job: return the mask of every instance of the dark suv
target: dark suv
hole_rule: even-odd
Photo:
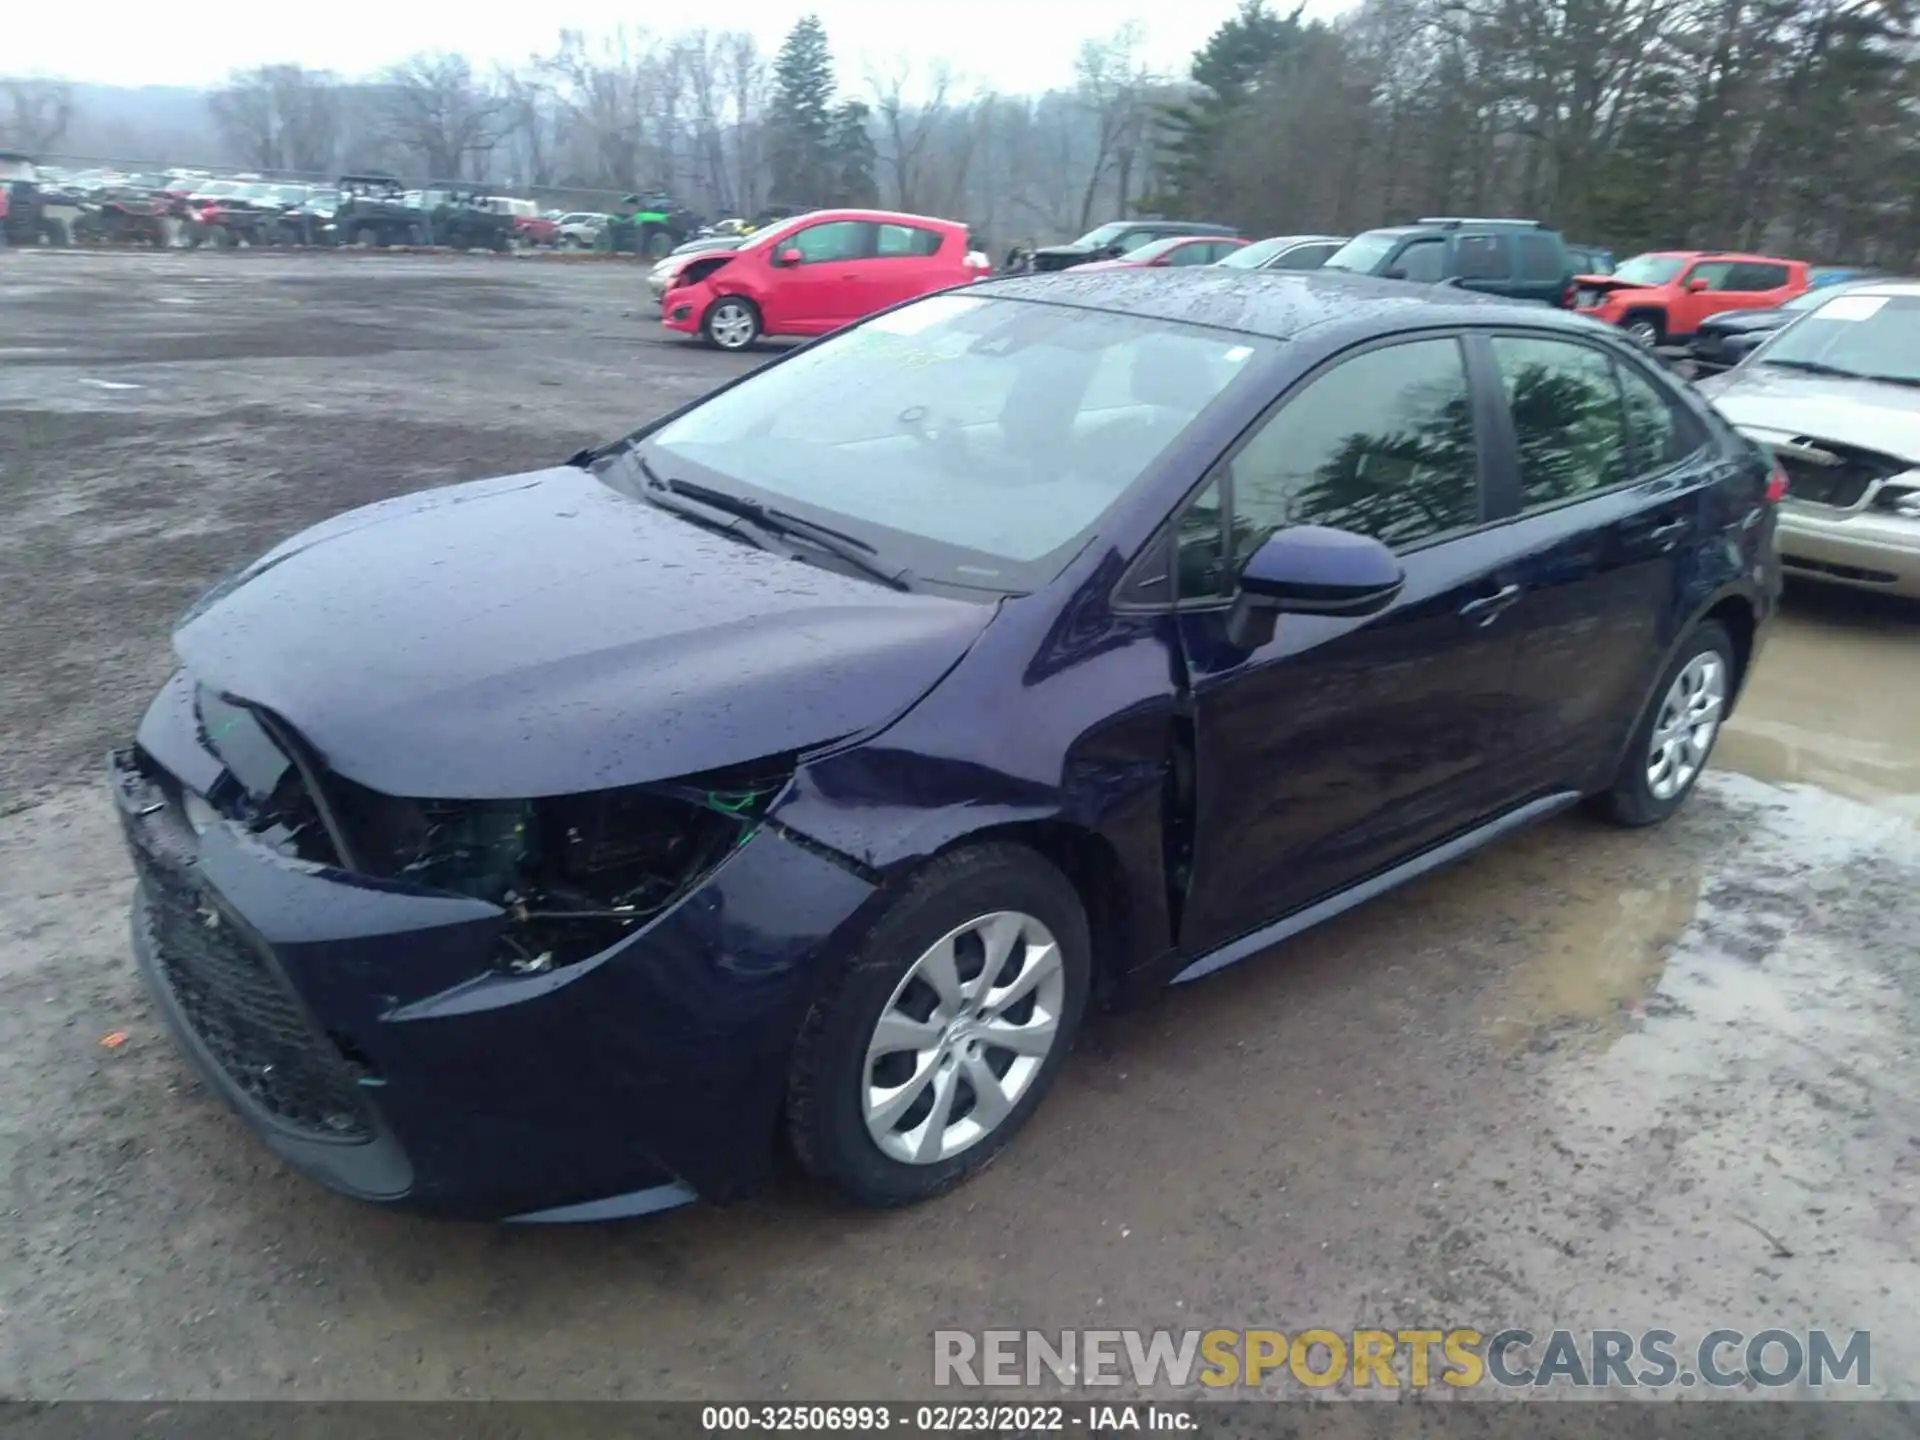
[[[1237,237],[1239,232],[1232,227],[1207,223],[1149,220],[1114,221],[1099,227],[1069,245],[1039,248],[1032,256],[1032,269],[1039,272],[1058,271],[1093,261],[1117,258],[1152,241],[1176,236],[1208,236]]]
[[[1463,289],[1569,308],[1575,267],[1559,231],[1533,220],[1428,217],[1409,225],[1371,230],[1356,237],[1324,263],[1327,269],[1433,284],[1452,283]]]

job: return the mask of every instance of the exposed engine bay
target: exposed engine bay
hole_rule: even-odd
[[[501,907],[510,917],[499,964],[514,974],[538,973],[595,955],[674,902],[739,844],[744,844],[794,772],[791,758],[780,757],[667,782],[528,800],[418,800],[384,795],[331,772],[276,717],[201,689],[195,697],[202,742],[226,763],[226,778],[209,798],[211,809],[241,822],[257,838],[290,856],[372,877],[476,898]]]

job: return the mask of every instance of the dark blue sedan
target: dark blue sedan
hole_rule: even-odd
[[[546,1220],[618,1216],[751,1191],[787,1138],[803,1167],[870,1206],[924,1199],[984,1165],[1028,1119],[1063,1065],[1084,1011],[1207,974],[1582,798],[1625,825],[1660,822],[1685,800],[1755,659],[1780,586],[1772,533],[1784,481],[1761,451],[1611,329],[1562,312],[1354,276],[1199,268],[998,280],[908,303],[790,353],[635,434],[554,469],[412,495],[337,517],[286,542],[196,602],[174,637],[180,666],[111,770],[138,873],[134,947],[158,1007],[207,1078],[282,1157],[342,1192],[444,1213]]]

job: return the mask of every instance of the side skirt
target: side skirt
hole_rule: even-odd
[[[1176,974],[1169,984],[1191,982],[1245,959],[1360,904],[1468,854],[1509,833],[1578,804],[1581,797],[1578,791],[1563,791],[1532,801],[1340,892],[1312,904],[1262,928],[1231,941],[1198,958]]]

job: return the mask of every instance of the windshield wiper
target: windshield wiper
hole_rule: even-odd
[[[802,542],[833,556],[875,580],[896,590],[909,591],[909,571],[890,569],[873,559],[876,553],[872,545],[844,532],[765,506],[759,502],[679,479],[662,479],[642,455],[635,457],[650,487],[734,517],[764,536],[777,536]]]
[[[1759,363],[1778,368],[1785,368],[1813,374],[1842,378],[1863,379],[1876,378],[1863,375],[1859,372],[1817,361],[1793,359],[1778,359],[1762,356]]]
[[[1880,383],[1911,387],[1920,387],[1920,377],[1904,375],[1869,373],[1860,375],[1862,379]]]

